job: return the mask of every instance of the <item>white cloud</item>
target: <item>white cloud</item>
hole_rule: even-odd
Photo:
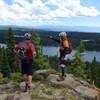
[[[46,5],[51,5],[49,4],[57,6],[58,10],[57,8],[56,10],[51,12],[51,14],[57,17],[57,16],[60,17],[58,16],[63,17],[67,17],[80,16],[78,15],[83,16],[96,16],[100,15],[100,11],[99,11],[93,7],[87,7],[80,5],[80,0],[48,0],[46,3]]]
[[[24,7],[21,7],[18,3],[17,5],[16,3],[12,5],[11,8],[14,12],[19,13],[24,13],[26,11],[22,8]]]
[[[95,16],[100,15],[100,12],[98,11],[93,7],[87,8],[89,7],[82,7],[81,5],[80,10],[80,14],[87,16]]]
[[[72,11],[71,11],[67,9],[62,9],[64,10],[60,9],[56,9],[55,11],[48,12],[50,13],[48,15],[55,18],[58,17],[67,17],[74,16]]]
[[[0,8],[0,19],[5,20],[18,20],[18,18],[17,14],[16,14],[10,10],[9,6],[7,5],[5,6]],[[4,5],[5,5],[5,4],[4,3]]]
[[[49,10],[47,6],[41,1],[43,0],[32,0],[32,3],[33,9],[38,9],[44,11],[45,11]]]
[[[0,8],[4,6],[4,1],[2,0],[0,0]]]
[[[38,22],[43,23],[41,22],[48,21],[61,20],[60,18],[74,17],[81,16],[96,16],[100,15],[100,11],[99,11],[93,7],[89,7],[83,6],[80,4],[80,0],[48,0],[44,2],[41,0],[32,0],[32,3],[31,3],[27,0],[13,0],[13,1],[10,5],[6,4],[3,0],[0,0],[0,19],[6,20],[17,21],[23,21]],[[53,10],[51,9],[53,5],[54,6],[57,7]]]

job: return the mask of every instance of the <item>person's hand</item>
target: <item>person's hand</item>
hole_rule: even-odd
[[[17,54],[20,52],[17,50],[13,49],[13,51],[16,55]]]
[[[36,57],[36,52],[35,53],[34,51],[33,56]]]
[[[62,56],[61,61],[64,61],[64,57],[63,58]]]

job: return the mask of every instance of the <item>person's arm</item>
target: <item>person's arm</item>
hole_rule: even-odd
[[[33,57],[37,56],[36,55],[36,51],[34,47],[33,52]]]
[[[60,40],[53,38],[55,37],[49,36],[47,37],[53,40],[58,43],[60,43]]]
[[[31,51],[33,55],[34,58],[36,56],[36,52],[35,48],[33,44],[30,44],[29,48]]]

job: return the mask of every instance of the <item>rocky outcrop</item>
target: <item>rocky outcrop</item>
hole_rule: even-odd
[[[59,76],[55,71],[47,70],[38,70],[40,71],[36,71],[34,76],[33,74],[33,77],[35,77],[35,79],[34,81],[33,79],[32,89],[34,89],[30,92],[23,92],[22,90],[24,89],[25,83],[23,82],[20,83],[19,87],[15,85],[11,82],[7,84],[4,84],[0,85],[0,100],[100,100],[100,95],[98,91],[92,86],[87,82],[82,80],[78,79],[72,75],[71,74],[67,74],[67,75],[64,81],[60,81],[60,82],[56,80],[60,77]],[[36,80],[35,82],[36,78],[35,75],[37,76],[38,74],[37,81]],[[40,76],[40,80],[39,78]]]
[[[91,85],[88,85],[90,84],[86,82],[78,79],[73,76],[74,75],[68,74],[67,75],[67,76],[64,81],[59,82],[58,80],[57,82],[58,75],[57,75],[52,74],[48,76],[47,80],[53,85],[57,87],[57,86],[60,87],[58,86],[63,87],[65,87],[67,89],[71,90],[71,91],[76,93],[76,95],[84,99],[89,100],[100,100],[100,93],[94,89]]]

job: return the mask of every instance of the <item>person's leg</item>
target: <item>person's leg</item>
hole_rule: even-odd
[[[57,80],[59,81],[63,81],[65,78],[65,66],[66,68],[65,60],[62,58],[60,58],[60,62],[61,74],[60,79]]]
[[[28,79],[27,81],[27,74],[24,74],[23,77],[25,83],[27,83]]]
[[[27,78],[28,88],[31,88],[32,82],[33,69],[32,65],[32,61],[29,61],[27,69]]]
[[[25,83],[25,90],[24,90],[26,93],[28,86],[28,79],[27,70],[28,64],[26,60],[22,60],[21,63],[22,61],[22,66],[21,70],[23,75],[23,79]]]
[[[28,78],[27,74],[24,74],[23,76],[25,84],[25,91],[27,91],[28,85]]]
[[[27,84],[28,82],[28,86],[31,86],[32,82],[32,75],[28,75],[27,79],[28,78]]]
[[[60,76],[64,77],[65,75],[65,69],[66,68],[62,67],[61,68],[62,75]]]
[[[64,80],[66,75],[64,74],[66,74],[65,69],[66,65],[62,64],[61,64],[60,68],[61,66],[61,76],[62,80]]]
[[[67,62],[64,58],[63,60],[62,58],[60,66],[61,67],[62,77],[65,77],[66,76],[67,68]]]

